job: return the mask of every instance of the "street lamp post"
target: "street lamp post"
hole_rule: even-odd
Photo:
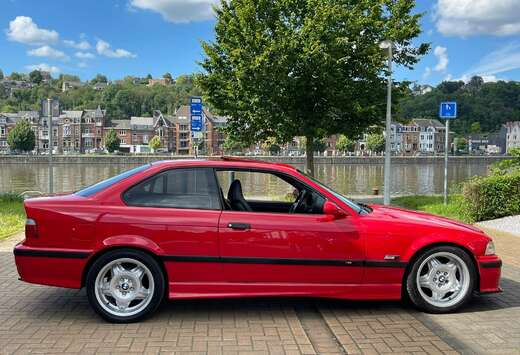
[[[389,40],[386,40],[380,43],[380,48],[388,50],[388,66],[387,89],[387,100],[386,121],[386,125],[385,154],[384,177],[384,205],[390,205],[391,200],[390,196],[391,180],[391,144],[390,140],[391,134],[391,117],[392,73],[393,42]]]
[[[53,117],[52,112],[52,99],[48,98],[47,101],[48,114],[49,142],[48,146],[49,152],[49,162],[48,166],[49,172],[49,194],[53,194],[53,155],[52,157],[53,149],[53,126],[52,121]]]

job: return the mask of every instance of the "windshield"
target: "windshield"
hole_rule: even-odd
[[[120,181],[144,170],[148,168],[151,164],[145,164],[147,165],[140,166],[136,168],[132,169],[110,178],[97,183],[81,190],[74,194],[84,197],[89,197],[107,188]]]
[[[299,170],[297,171],[308,178],[325,190],[339,199],[346,204],[352,209],[358,213],[361,213],[366,210],[362,206],[355,202],[349,199],[345,196],[335,191],[329,187],[325,185],[315,178]]]

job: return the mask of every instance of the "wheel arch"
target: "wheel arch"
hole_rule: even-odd
[[[81,287],[85,287],[87,275],[89,271],[93,264],[103,256],[109,253],[120,250],[136,250],[144,253],[150,256],[157,262],[163,273],[166,284],[165,289],[166,295],[168,292],[168,274],[164,263],[158,255],[148,249],[141,246],[129,245],[112,245],[98,251],[89,258],[83,270],[81,280]]]
[[[429,250],[438,247],[444,246],[455,247],[460,249],[468,255],[473,264],[473,268],[477,277],[475,281],[475,289],[478,290],[480,286],[480,274],[477,260],[471,250],[465,246],[457,243],[449,242],[436,242],[429,244],[425,245],[420,248],[413,253],[410,258],[403,274],[401,291],[402,293],[402,297],[407,297],[406,286],[406,281],[411,270],[416,260],[423,254]]]

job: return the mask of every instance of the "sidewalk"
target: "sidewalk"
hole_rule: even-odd
[[[501,218],[483,222],[476,223],[476,226],[486,228],[493,229],[499,231],[504,232],[520,237],[520,215],[516,215],[518,216],[513,216]]]

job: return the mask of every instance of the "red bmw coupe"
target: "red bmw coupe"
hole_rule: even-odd
[[[22,281],[40,284],[72,288],[86,287],[89,302],[97,313],[111,322],[130,322],[139,320],[155,311],[163,299],[265,296],[310,296],[362,300],[396,300],[407,296],[419,309],[437,313],[454,311],[468,301],[474,292],[487,293],[500,292],[501,259],[496,256],[492,240],[477,228],[440,217],[396,208],[356,203],[288,165],[224,158],[216,160],[187,160],[156,162],[136,168],[72,194],[26,200],[26,239],[13,249],[18,271]]]

